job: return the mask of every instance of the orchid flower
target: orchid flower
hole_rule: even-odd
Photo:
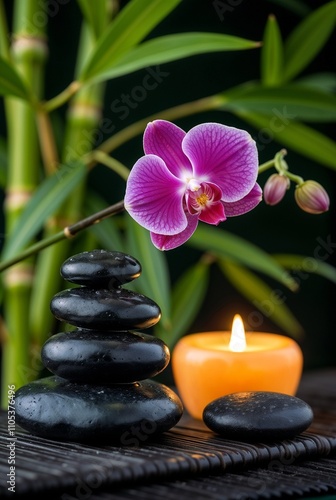
[[[227,217],[241,215],[251,210],[261,201],[262,193],[260,186],[256,182],[258,171],[258,157],[256,143],[246,131],[216,123],[206,123],[195,126],[187,133],[173,123],[162,120],[155,120],[147,125],[143,140],[145,155],[136,162],[131,171],[127,181],[125,197],[125,208],[135,221],[150,231],[153,244],[161,250],[169,250],[181,245],[190,238],[196,229],[199,221],[215,225],[225,221]]]

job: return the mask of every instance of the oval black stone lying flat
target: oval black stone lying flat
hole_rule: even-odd
[[[55,295],[51,301],[50,307],[52,312],[56,318],[76,326],[84,328],[104,330],[121,330],[142,329],[150,327],[154,325],[160,320],[161,314],[159,306],[152,300],[144,296],[125,289],[101,289],[99,290],[83,287],[64,290]]]
[[[113,288],[129,282],[139,277],[141,273],[141,265],[136,259],[129,255],[119,252],[115,252],[103,250],[94,250],[89,252],[83,252],[73,256],[66,260],[61,267],[61,274],[64,279],[70,282],[95,288]]]
[[[106,384],[121,383],[128,383],[152,377],[164,370],[169,363],[170,355],[168,348],[161,340],[143,333],[119,332],[106,333],[89,330],[77,330],[67,333],[59,333],[51,337],[44,345],[42,349],[42,361],[45,367],[55,374],[71,381]]]
[[[82,442],[96,441],[113,442],[119,445],[135,445],[135,440],[139,446],[154,435],[168,430],[178,422],[182,414],[182,404],[176,394],[167,387],[149,380],[134,384],[107,387],[84,384],[74,384],[56,376],[38,380],[20,388],[16,393],[16,420],[19,425],[30,432],[46,438]]]
[[[206,406],[203,413],[203,420],[210,429],[226,438],[245,441],[263,441],[288,439],[306,430],[313,421],[313,413],[311,408],[307,403],[296,397],[274,392],[242,392],[228,395],[217,399]]]

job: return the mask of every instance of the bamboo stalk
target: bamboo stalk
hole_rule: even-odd
[[[50,301],[55,293],[59,292],[61,284],[60,266],[69,255],[72,243],[69,239],[73,235],[64,233],[64,226],[70,226],[82,216],[82,204],[85,197],[85,180],[76,189],[49,222],[45,230],[45,237],[50,238],[55,237],[58,242],[39,255],[37,262],[36,273],[31,302],[30,326],[35,349],[39,350],[54,328],[55,321],[50,311]],[[86,87],[78,91],[72,100],[68,109],[62,157],[62,162],[65,163],[76,159],[92,150],[93,138],[93,133],[97,127],[101,118],[102,96],[102,86]],[[77,65],[77,73],[84,59],[92,48],[93,40],[86,26],[82,29]],[[61,236],[59,241],[57,235]],[[39,314],[34,313],[39,310]]]
[[[5,206],[5,224],[7,233],[11,231],[38,182],[40,163],[34,112],[30,106],[23,101],[13,98],[8,98],[6,102],[6,108],[8,127],[8,138],[9,160],[8,177],[6,190],[7,196]],[[33,261],[29,260],[13,267],[6,273],[4,281],[4,314],[8,335],[3,346],[2,403],[6,403],[7,386],[13,384],[18,388],[30,379],[30,356],[29,349],[30,335],[27,322],[30,300],[31,285],[33,281]],[[43,71],[44,63],[47,54],[45,42],[44,27],[34,25],[34,15],[41,7],[41,0],[28,0],[24,2],[17,0],[14,5],[14,36],[11,54],[13,63],[29,87],[37,97],[42,93]]]

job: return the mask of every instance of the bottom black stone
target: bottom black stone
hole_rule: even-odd
[[[166,431],[177,424],[182,415],[182,404],[177,395],[167,387],[154,381],[148,380],[131,384],[124,384],[112,386],[95,386],[87,384],[75,384],[59,377],[53,376],[33,382],[19,389],[16,393],[16,421],[20,426],[28,431],[41,437],[60,440],[83,442],[102,441],[120,445],[140,445],[152,436]]]

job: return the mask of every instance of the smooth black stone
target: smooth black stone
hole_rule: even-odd
[[[273,441],[291,438],[307,429],[313,421],[313,413],[311,408],[307,403],[296,397],[274,392],[242,392],[228,395],[220,398],[208,404],[203,413],[203,420],[210,429],[226,438],[247,441]]]
[[[164,370],[169,363],[170,355],[168,347],[159,339],[143,333],[119,332],[106,333],[87,330],[76,330],[68,333],[59,333],[51,337],[43,346],[41,355],[43,364],[54,374],[72,381],[103,384],[126,383],[142,380],[152,377]]]
[[[97,288],[113,288],[129,282],[139,277],[141,273],[141,266],[139,262],[131,256],[120,252],[115,252],[103,250],[92,250],[94,251],[80,253],[71,257],[65,261],[61,267],[61,274],[64,279],[70,282]]]
[[[162,315],[159,306],[152,300],[144,296],[125,289],[102,289],[98,290],[81,287],[62,291],[55,295],[51,301],[50,307],[52,312],[56,318],[76,326],[92,329],[121,331],[122,330],[142,329],[150,327],[156,324]]]
[[[68,441],[86,442],[91,441],[113,442],[119,445],[139,446],[147,441],[152,436],[170,429],[179,421],[183,410],[181,402],[176,394],[167,387],[150,380],[139,383],[112,386],[108,387],[85,384],[74,384],[59,377],[53,376],[33,382],[16,390],[16,421],[21,427],[34,434],[47,438]]]

